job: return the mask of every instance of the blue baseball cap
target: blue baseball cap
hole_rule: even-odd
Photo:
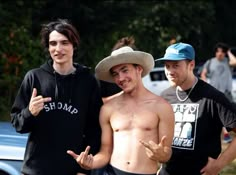
[[[165,54],[163,58],[156,59],[155,61],[173,61],[188,60],[194,60],[195,58],[195,53],[194,49],[190,44],[182,43],[181,42],[179,43],[173,44],[168,47],[165,52]]]

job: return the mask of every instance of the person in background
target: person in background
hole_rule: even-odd
[[[193,47],[189,44],[180,42],[170,45],[166,50],[164,57],[156,60],[164,62],[165,74],[171,86],[160,95],[170,103],[171,103],[175,114],[175,125],[174,138],[172,144],[172,155],[169,161],[162,165],[159,175],[218,175],[222,169],[236,158],[236,139],[233,139],[224,152],[221,152],[221,133],[223,125],[228,131],[232,131],[236,132],[236,108],[223,93],[204,81],[196,77],[193,72],[195,65],[195,52]]]
[[[232,67],[236,67],[236,55],[235,57],[236,53],[236,48],[232,48],[228,49],[227,53],[229,60],[229,65],[234,66]]]
[[[73,175],[88,174],[89,172],[78,165],[71,156],[66,153],[67,149],[71,149],[80,152],[85,149],[85,145],[91,145],[91,151],[94,155],[99,149],[100,145],[101,129],[99,123],[99,113],[102,101],[98,84],[96,79],[92,73],[90,73],[88,68],[77,63],[73,62],[79,43],[79,34],[74,26],[64,19],[60,19],[43,25],[41,32],[41,40],[46,52],[49,52],[50,58],[42,65],[38,68],[33,69],[27,72],[17,94],[11,110],[11,121],[17,132],[22,133],[29,133],[23,164],[22,171],[23,175],[51,175],[55,174],[60,175]]]
[[[114,97],[112,96],[122,91],[122,89],[114,83],[109,82],[101,80],[100,81],[100,85],[102,98],[104,103],[108,100]],[[125,36],[127,37],[123,37],[116,42],[112,49],[112,51],[113,51],[125,46],[128,46],[135,50],[137,49],[135,45],[135,41],[134,37],[130,36]]]
[[[217,89],[225,94],[229,99],[231,101],[233,100],[231,92],[232,90],[232,74],[231,70],[230,65],[231,64],[233,59],[228,59],[226,56],[229,49],[227,45],[224,43],[217,43],[214,48],[215,57],[214,57],[210,59],[204,64],[203,69],[201,73],[201,78],[206,82],[208,78],[210,84]],[[223,141],[224,143],[228,143],[232,141],[231,137],[225,128],[223,128]],[[224,83],[222,83],[222,80],[224,80]]]
[[[93,156],[94,155],[89,152],[92,147],[88,146],[85,151],[78,155],[69,149],[68,152],[82,167],[89,169],[100,168],[108,164],[104,174],[115,175],[147,175],[151,174],[155,175],[157,172],[159,162],[165,162],[171,157],[171,146],[174,130],[174,115],[170,104],[166,102],[163,98],[154,94],[145,88],[141,78],[150,72],[154,65],[153,57],[149,53],[138,51],[134,51],[131,47],[125,46],[113,51],[110,56],[106,57],[98,63],[95,69],[96,75],[99,79],[110,82],[116,83],[123,91],[105,103],[104,104],[100,112],[100,122],[102,130],[101,147],[100,152]]]

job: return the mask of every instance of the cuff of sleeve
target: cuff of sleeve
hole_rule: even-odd
[[[34,117],[29,110],[28,106],[26,109],[25,107],[25,110],[23,112],[23,116],[27,119],[32,117],[33,119]]]

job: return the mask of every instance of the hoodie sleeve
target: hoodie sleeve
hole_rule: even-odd
[[[15,128],[17,132],[22,133],[26,133],[31,131],[35,121],[36,120],[34,116],[30,113],[29,108],[28,106],[30,101],[31,95],[33,88],[32,77],[32,73],[30,72],[28,72],[25,76],[23,81],[19,89],[12,107],[10,115],[11,117],[11,122],[12,124]]]
[[[85,128],[85,146],[89,145],[91,146],[91,150],[90,150],[93,155],[97,153],[99,151],[101,140],[101,130],[99,122],[99,115],[100,109],[103,103],[102,100],[100,93],[100,90],[97,82],[95,78],[94,77],[91,90],[92,90],[90,98],[89,107],[88,117]]]

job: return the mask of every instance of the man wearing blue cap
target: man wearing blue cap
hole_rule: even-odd
[[[172,145],[172,157],[168,162],[162,165],[159,175],[198,175],[202,174],[207,175],[216,175],[228,164],[236,157],[236,139],[233,140],[224,152],[220,156],[221,150],[221,136],[222,126],[226,127],[228,131],[232,131],[236,132],[236,109],[230,101],[226,98],[224,94],[194,75],[193,71],[195,64],[195,51],[191,45],[184,43],[178,43],[169,46],[166,50],[164,57],[157,60],[158,61],[164,61],[165,73],[171,85],[171,87],[165,90],[162,95],[165,99],[171,103],[175,114],[175,130]]]

